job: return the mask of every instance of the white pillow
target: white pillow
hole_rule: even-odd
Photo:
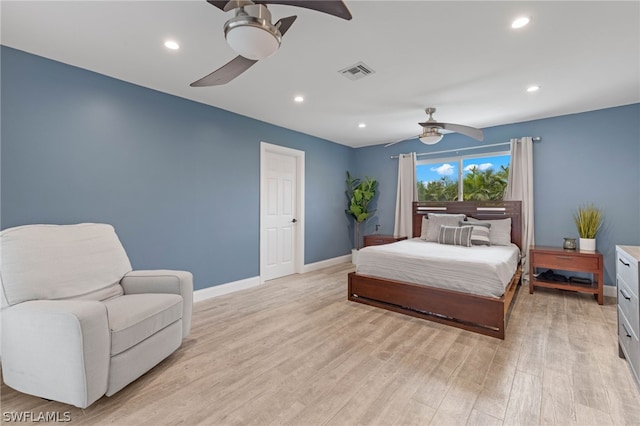
[[[511,218],[500,219],[494,220],[480,220],[470,217],[466,220],[471,224],[476,223],[487,224],[491,224],[490,231],[490,241],[491,245],[498,245],[507,246],[511,244]]]
[[[428,231],[428,227],[429,223],[428,218],[425,214],[422,219],[421,229],[421,233],[420,238],[424,240],[426,237]]]
[[[423,218],[421,237],[421,239],[431,242],[437,242],[441,225],[458,227],[458,222],[465,219],[466,215],[462,214],[444,214],[428,213],[428,220]]]

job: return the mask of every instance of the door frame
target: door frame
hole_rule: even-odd
[[[264,225],[264,216],[266,213],[265,191],[266,191],[265,179],[266,171],[266,153],[270,152],[281,155],[295,157],[296,161],[296,220],[296,234],[294,252],[295,259],[294,266],[294,273],[302,273],[304,268],[304,257],[305,213],[304,209],[305,191],[305,153],[306,152],[269,143],[262,141],[260,145],[260,239],[260,284],[264,283],[263,273],[267,258],[267,253],[265,232]]]

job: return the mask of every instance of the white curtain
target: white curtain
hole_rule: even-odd
[[[529,247],[534,244],[534,216],[533,179],[533,158],[532,151],[533,141],[532,137],[523,137],[522,139],[511,139],[511,156],[507,188],[505,192],[505,200],[518,200],[522,201],[522,243],[523,265],[523,278],[529,280]]]
[[[413,231],[412,218],[412,205],[413,201],[417,200],[416,177],[416,152],[408,154],[399,154],[397,194],[395,216],[394,235],[412,237]]]

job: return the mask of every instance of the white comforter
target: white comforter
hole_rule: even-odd
[[[360,250],[357,256],[356,272],[360,274],[447,289],[484,296],[501,297],[516,271],[520,256],[520,251],[516,245],[504,246],[481,246],[465,247],[426,242],[419,237],[390,244],[366,247]]]

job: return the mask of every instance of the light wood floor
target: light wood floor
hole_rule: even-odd
[[[607,299],[602,307],[591,296],[550,290],[529,295],[525,286],[519,290],[504,341],[346,301],[346,274],[353,268],[347,264],[310,273],[275,280],[260,287],[198,303],[194,310],[192,333],[176,353],[113,397],[104,397],[86,410],[17,393],[2,384],[2,411],[71,412],[72,424],[159,425],[258,425],[279,424],[302,425],[465,425],[509,425],[548,424],[571,425],[640,424],[640,397],[625,363],[617,355],[615,300]]]

